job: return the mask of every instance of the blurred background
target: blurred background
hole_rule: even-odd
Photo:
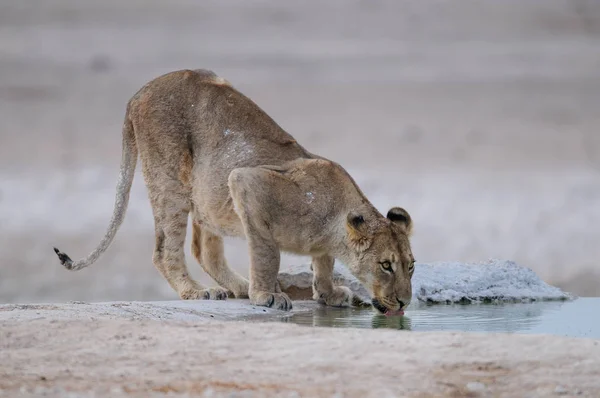
[[[600,295],[600,2],[595,0],[359,1],[306,1],[87,0],[0,1],[0,302],[15,302],[177,299],[176,295],[151,263],[154,241],[152,215],[139,165],[127,217],[112,246],[94,266],[74,274],[63,269],[52,250],[55,245],[76,258],[86,255],[98,244],[111,217],[121,152],[121,127],[127,101],[146,82],[170,70],[210,68],[250,97],[308,149],[343,164],[382,213],[395,204],[411,212],[416,225],[412,248],[418,261],[482,261],[491,258],[511,259],[536,271],[546,281],[579,295]],[[228,262],[247,276],[247,250],[244,240],[227,240]],[[190,255],[189,236],[186,249],[189,271],[203,283],[213,285]],[[284,255],[281,266],[307,260]]]

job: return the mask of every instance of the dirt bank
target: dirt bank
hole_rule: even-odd
[[[440,397],[543,397],[555,395],[593,397],[600,396],[600,341],[536,335],[445,333],[425,333],[384,330],[309,328],[289,324],[213,320],[209,316],[193,321],[155,320],[113,315],[91,310],[95,304],[79,304],[83,309],[69,318],[51,316],[52,308],[19,308],[4,306],[0,323],[0,395],[13,396],[19,392],[24,396],[75,396],[148,397],[169,394],[176,396],[311,397]],[[28,320],[18,316],[28,312]]]
[[[455,2],[381,1],[233,1],[47,0],[42,2],[0,1],[0,303],[120,300],[170,300],[178,297],[152,265],[153,219],[139,165],[126,219],[112,246],[94,267],[79,273],[65,273],[51,247],[57,246],[75,257],[87,255],[101,238],[111,216],[121,148],[121,128],[127,101],[146,81],[176,68],[212,68],[253,99],[306,148],[343,164],[373,203],[384,213],[394,204],[407,208],[415,221],[414,252],[418,261],[481,261],[490,257],[510,259],[533,269],[545,281],[579,295],[600,295],[598,264],[600,233],[600,116],[600,2],[591,0],[487,0]],[[227,258],[232,267],[246,276],[249,261],[244,241],[226,240]],[[189,253],[189,241],[186,246],[190,273],[207,285],[213,285]],[[299,263],[283,256],[283,264]]]

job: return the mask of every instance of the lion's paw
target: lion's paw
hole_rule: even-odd
[[[292,310],[292,302],[288,296],[284,293],[259,292],[257,293],[252,293],[250,296],[250,300],[252,304],[259,306],[263,306],[279,310],[288,311]]]
[[[353,293],[348,287],[344,286],[334,286],[333,290],[329,293],[320,293],[315,291],[313,294],[313,298],[318,302],[329,306],[340,307],[348,307],[352,305],[353,301]]]
[[[196,289],[192,288],[185,290],[180,293],[180,298],[184,300],[225,300],[228,298],[229,292],[228,290],[220,287],[213,287],[215,288],[200,289]]]
[[[249,298],[249,293],[248,295],[249,287],[249,283],[247,280],[243,280],[234,287],[231,288],[231,292],[230,297],[232,296],[236,298],[242,298],[244,299]]]

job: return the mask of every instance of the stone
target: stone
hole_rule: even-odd
[[[486,385],[480,382],[468,382],[465,388],[471,392],[484,392],[482,391],[486,390]]]
[[[313,300],[313,293],[312,289],[313,275],[310,264],[305,263],[287,266],[281,269],[278,278],[282,291],[289,295],[292,300]],[[351,289],[355,296],[359,300],[355,300],[354,305],[359,305],[370,306],[371,298],[369,293],[363,285],[342,265],[336,263],[334,267],[334,272],[333,279],[334,285],[341,286],[346,286]]]
[[[569,391],[563,386],[559,385],[555,388],[554,392],[555,394],[560,395],[567,395]]]

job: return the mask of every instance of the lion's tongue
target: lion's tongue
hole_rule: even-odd
[[[399,316],[404,315],[404,311],[403,310],[391,311],[393,310],[388,310],[385,312],[385,316]]]

